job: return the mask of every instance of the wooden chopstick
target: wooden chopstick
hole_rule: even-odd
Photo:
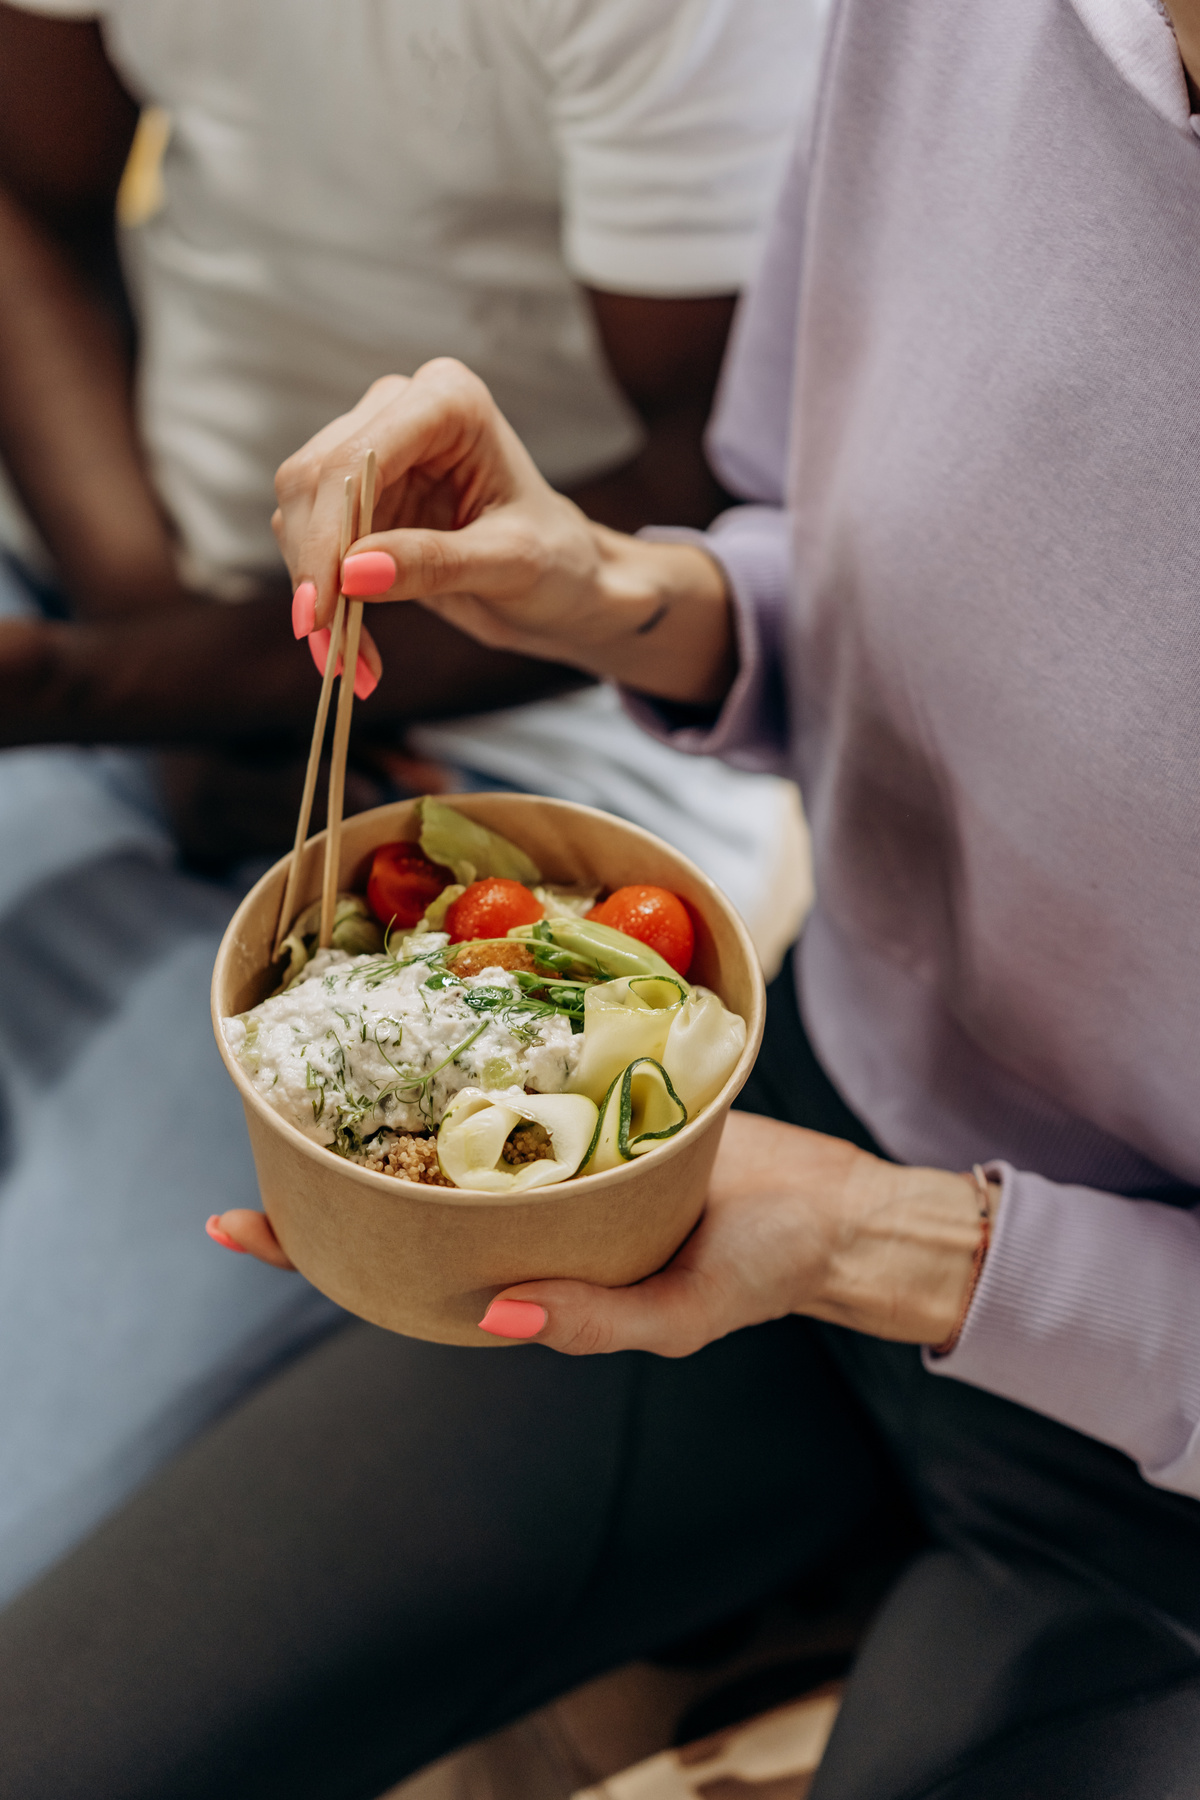
[[[345,776],[363,610],[363,600],[350,599],[347,606],[343,661],[331,759],[319,947],[328,947],[331,941],[340,871]],[[368,536],[372,529],[377,467],[375,452],[369,449],[361,473],[358,538]]]
[[[290,864],[278,921],[272,961],[280,956],[283,941],[291,928],[299,884],[304,847],[307,840],[313,802],[322,754],[334,678],[342,645],[346,606],[345,596],[339,595],[331,628],[329,649],[320,694]],[[353,539],[354,480],[348,476],[345,480],[339,551],[339,569]]]

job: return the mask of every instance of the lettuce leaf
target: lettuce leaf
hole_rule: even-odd
[[[488,877],[512,879],[531,887],[541,881],[541,871],[525,852],[505,838],[468,818],[462,813],[431,796],[426,796],[417,801],[416,808],[421,821],[420,845],[432,861],[453,870],[456,880],[464,886]]]

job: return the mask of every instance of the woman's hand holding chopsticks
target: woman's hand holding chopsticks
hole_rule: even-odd
[[[670,700],[718,704],[735,674],[734,636],[726,580],[716,561],[694,545],[648,543],[595,524],[546,482],[481,381],[452,359],[437,359],[407,378],[391,375],[375,383],[352,412],[334,421],[282,465],[276,479],[275,531],[297,590],[311,582],[314,624],[321,629],[332,618],[339,588],[338,536],[345,478],[357,474],[369,445],[380,463],[374,532],[351,545],[342,577],[343,592],[371,601],[415,600],[487,646],[565,663]]]

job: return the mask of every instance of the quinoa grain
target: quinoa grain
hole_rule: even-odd
[[[372,1171],[426,1185],[449,1187],[454,1186],[443,1173],[437,1158],[436,1140],[433,1136],[399,1133],[373,1143],[368,1147],[371,1153],[363,1159],[362,1165]]]

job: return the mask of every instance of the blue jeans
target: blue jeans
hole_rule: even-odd
[[[216,1053],[208,1017],[209,978],[217,944],[242,890],[181,873],[142,758],[135,753],[42,747],[0,753],[0,1605],[65,1551],[189,1439],[283,1360],[346,1317],[302,1280],[219,1250],[203,1233],[209,1213],[260,1202],[240,1105]],[[31,610],[33,596],[10,565],[0,563],[0,618]]]

